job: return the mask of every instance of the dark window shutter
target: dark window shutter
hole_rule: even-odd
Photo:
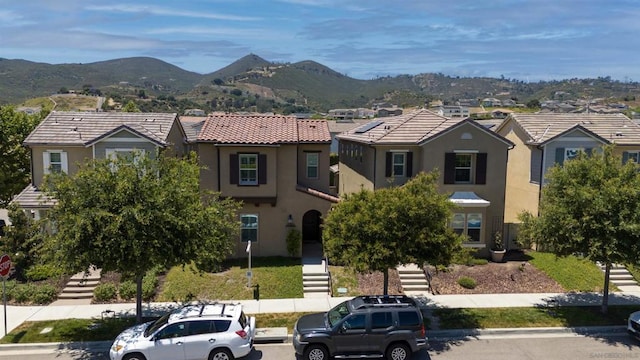
[[[565,149],[563,148],[556,148],[555,158],[555,162],[561,165],[563,164],[564,160],[564,153]]]
[[[476,157],[476,166],[475,183],[478,184],[486,184],[487,162],[487,153],[478,153]]]
[[[258,183],[261,184],[266,184],[267,182],[267,155],[265,154],[259,154],[258,157]]]
[[[413,171],[412,167],[413,163],[413,152],[408,152],[406,156],[406,177],[409,178],[413,175]]]
[[[592,150],[592,148],[587,148],[586,147],[585,152],[588,157],[591,157],[592,153],[593,148]]]
[[[236,154],[230,154],[230,184],[238,184],[239,182],[239,162],[238,155]]]
[[[447,184],[454,184],[455,182],[455,153],[445,153],[444,177],[444,183]]]
[[[629,161],[629,152],[625,151],[624,151],[622,155],[622,163],[625,164]]]
[[[392,173],[392,153],[390,152],[386,152],[386,158],[385,173],[385,177],[391,177]]]

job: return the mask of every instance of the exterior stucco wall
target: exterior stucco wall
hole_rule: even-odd
[[[341,141],[339,146],[340,150],[339,155],[339,183],[338,194],[346,194],[360,191],[360,189],[365,189],[374,190],[374,183],[373,181],[377,154],[376,149],[367,145],[348,141]]]
[[[91,159],[93,156],[91,148],[75,146],[76,147],[68,146],[46,145],[44,146],[32,146],[31,149],[32,174],[33,180],[32,182],[34,186],[38,187],[42,184],[44,173],[43,153],[47,151],[51,151],[53,150],[67,152],[68,173],[71,175],[74,174],[78,171],[80,165],[87,159]]]
[[[299,144],[296,155],[297,159],[297,180],[298,184],[306,186],[327,193],[329,192],[329,177],[330,155],[329,144]],[[307,177],[306,160],[306,155],[309,153],[314,153],[318,154],[318,174],[317,178],[311,178]]]

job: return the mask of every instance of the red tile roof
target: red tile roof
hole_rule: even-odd
[[[331,143],[331,138],[326,120],[297,120],[294,116],[274,115],[249,115],[227,114],[212,114],[207,118],[203,127],[198,136],[198,141],[226,144],[262,144],[266,145],[288,143]]]

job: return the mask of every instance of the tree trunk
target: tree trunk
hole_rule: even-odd
[[[388,269],[385,269],[383,272],[383,295],[388,295],[389,274],[389,273]]]
[[[136,323],[141,325],[142,321],[142,287],[143,275],[137,274],[136,277]]]
[[[603,300],[602,302],[601,311],[603,314],[607,314],[608,310],[608,301],[609,287],[609,283],[611,264],[610,262],[607,262],[605,266],[605,270],[604,289]]]

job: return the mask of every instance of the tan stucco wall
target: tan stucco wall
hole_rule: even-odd
[[[329,192],[329,177],[330,155],[330,144],[300,144],[297,148],[297,167],[298,171],[297,178],[299,184],[327,193]],[[306,153],[317,153],[319,162],[318,165],[318,178],[308,178],[306,172]]]
[[[360,144],[348,141],[340,141],[339,152],[339,174],[338,193],[340,195],[357,192],[363,189],[374,190],[373,176],[377,153],[376,149],[368,145]],[[359,156],[359,150],[362,150],[362,157]],[[350,153],[358,153],[358,157],[357,155]],[[352,148],[357,150],[351,151]]]
[[[33,185],[38,187],[42,184],[44,173],[43,153],[47,151],[57,150],[67,152],[68,169],[68,173],[72,175],[77,172],[79,167],[78,165],[83,163],[85,159],[89,159],[93,157],[92,148],[51,145],[51,146],[31,146],[32,156],[31,154]]]

